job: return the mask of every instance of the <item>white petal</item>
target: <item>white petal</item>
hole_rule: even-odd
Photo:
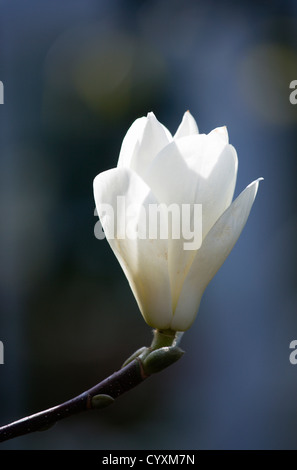
[[[128,132],[124,140],[120,154],[118,166],[125,166],[134,170],[139,176],[143,176],[148,166],[159,152],[161,150],[173,139],[169,131],[156,118],[152,112],[147,114],[147,118],[140,118],[140,120],[136,120]]]
[[[237,198],[223,214],[208,233],[196,255],[183,286],[176,310],[175,310],[171,328],[178,331],[184,331],[190,327],[194,320],[205,288],[224,262],[235,244],[247,220],[258,190],[259,179],[251,183]]]
[[[142,314],[149,325],[155,328],[168,329],[172,319],[171,296],[167,261],[168,253],[167,240],[153,239],[132,239],[128,237],[122,238],[129,227],[141,233],[146,232],[141,215],[141,207],[148,211],[148,204],[156,204],[156,200],[149,188],[135,172],[125,168],[117,168],[99,174],[94,181],[94,193],[97,210],[100,220],[109,243],[115,254],[129,282]],[[113,209],[117,219],[113,232],[113,223],[103,214],[106,209],[103,204],[109,204]],[[124,201],[126,210],[132,209],[128,217],[124,217],[123,204],[120,208],[118,196],[122,196]]]
[[[218,135],[209,135],[201,134],[186,137],[172,142],[161,151],[149,167],[144,179],[151,188],[158,200],[167,204],[176,203],[199,203],[203,205],[203,237],[207,232],[218,218],[230,204],[233,197],[237,174],[238,163],[236,151],[232,145],[226,145]]]
[[[128,130],[123,140],[121,148],[117,166],[120,167],[130,167],[132,158],[134,154],[136,147],[141,139],[147,122],[147,117],[142,117],[135,120]]]
[[[221,138],[226,144],[229,143],[229,138],[227,128],[226,126],[221,126],[223,127],[219,127],[211,131],[208,135],[212,135],[215,134]]]
[[[202,204],[202,237],[204,238],[208,231],[219,217],[230,204],[233,196],[237,172],[237,156],[235,150],[232,146],[223,144],[219,137],[215,138],[204,135],[196,135],[182,138],[167,145],[159,154],[153,162],[145,176],[145,180],[152,190],[158,201],[168,205],[177,204],[181,207],[182,204],[190,204],[193,213],[193,204]],[[189,241],[182,238],[178,240],[169,240],[169,272],[173,297],[173,310],[175,308],[185,277],[195,256],[195,251],[184,251],[184,242]]]
[[[188,111],[184,113],[182,120],[174,136],[174,139],[176,139],[190,135],[197,134],[199,133],[198,127],[196,122],[195,120],[189,111]]]

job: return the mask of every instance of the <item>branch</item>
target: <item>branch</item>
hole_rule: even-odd
[[[40,412],[11,423],[0,428],[0,442],[49,427],[58,421],[80,412],[95,408],[99,408],[112,403],[118,397],[125,392],[133,388],[145,380],[146,376],[144,375],[140,361],[136,359],[104,380],[88,390],[77,396],[59,405]],[[94,398],[98,395],[98,399]]]
[[[57,422],[72,415],[88,410],[102,408],[113,403],[116,398],[140,384],[153,373],[157,372],[172,364],[182,356],[183,352],[177,345],[179,338],[175,332],[163,332],[155,330],[152,345],[148,348],[144,347],[137,351],[125,363],[121,369],[88,390],[77,396],[61,404],[0,427],[0,443],[22,435],[49,428]]]

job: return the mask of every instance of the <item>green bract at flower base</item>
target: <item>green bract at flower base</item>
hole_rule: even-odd
[[[144,319],[151,327],[161,330],[186,331],[192,324],[196,316],[204,290],[228,256],[239,236],[247,220],[256,196],[260,178],[248,185],[240,195],[232,202],[236,183],[238,162],[236,150],[229,143],[227,129],[223,127],[215,129],[208,134],[199,134],[197,124],[190,113],[186,112],[174,136],[156,118],[153,113],[138,119],[132,124],[123,141],[117,167],[99,174],[94,181],[94,194],[97,210],[105,235],[121,266],[128,280]],[[154,239],[142,238],[135,239],[114,236],[114,227],[122,234],[133,225],[141,234],[143,221],[140,209],[127,219],[119,210],[116,199],[120,196],[124,198],[125,208],[137,203],[141,209],[146,209],[152,204],[178,205],[189,204],[202,204],[202,224],[201,245],[198,249],[184,250],[185,237],[177,239],[169,235],[167,239],[159,237]],[[104,207],[107,203],[113,208],[115,213],[115,222],[105,216]]]

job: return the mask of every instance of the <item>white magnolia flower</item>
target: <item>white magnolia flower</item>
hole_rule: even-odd
[[[129,129],[123,141],[117,167],[99,174],[94,181],[94,194],[97,210],[105,235],[121,266],[128,280],[144,319],[151,327],[163,330],[186,331],[194,321],[205,288],[226,259],[237,240],[246,222],[257,193],[259,179],[253,182],[232,202],[237,174],[237,155],[234,147],[229,144],[226,127],[217,128],[208,134],[199,134],[196,122],[190,113],[186,112],[174,136],[157,120],[153,113],[136,120]],[[177,239],[172,237],[151,239],[142,236],[134,237],[124,236],[128,225],[138,229],[138,233],[143,235],[146,229],[142,211],[151,205],[162,204],[202,204],[202,242],[200,248],[192,250],[184,250],[184,238]],[[115,220],[105,215],[107,204],[114,209]],[[122,212],[124,207],[135,207],[128,217]],[[119,195],[125,204],[118,205]]]

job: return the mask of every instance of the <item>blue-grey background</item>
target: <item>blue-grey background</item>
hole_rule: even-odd
[[[120,367],[123,360],[136,349],[151,342],[151,331],[142,319],[127,282],[107,242],[96,240],[92,182],[97,173],[116,165],[122,139],[133,120],[151,111],[174,133],[185,110],[190,109],[202,133],[225,124],[240,159],[236,195],[257,176],[264,178],[247,224],[235,248],[206,291],[194,326],[184,335],[182,346],[186,353],[179,362],[117,400],[112,407],[70,418],[45,432],[21,437],[0,445],[4,449],[297,449],[297,367],[289,363],[289,343],[297,338],[296,245],[297,228],[296,187],[297,106],[289,103],[290,82],[297,79],[297,4],[295,0],[244,1],[110,0],[1,0],[0,5],[0,79],[4,84],[5,104],[0,106],[0,340],[4,343],[5,363],[0,366],[0,425],[74,397]]]

